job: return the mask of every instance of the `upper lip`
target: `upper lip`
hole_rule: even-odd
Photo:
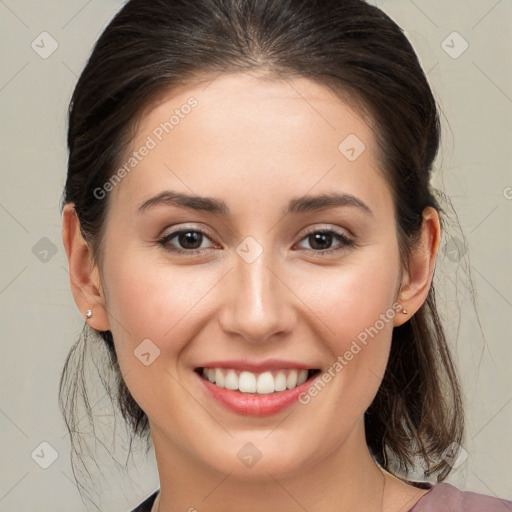
[[[311,365],[288,360],[274,359],[270,359],[259,361],[241,360],[227,360],[206,362],[198,366],[198,368],[219,368],[234,369],[242,371],[249,371],[255,373],[260,373],[268,370],[291,369],[301,369],[310,370],[319,368]]]

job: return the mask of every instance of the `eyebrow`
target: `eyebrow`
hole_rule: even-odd
[[[221,200],[208,197],[204,197],[182,193],[174,191],[164,191],[142,203],[137,210],[141,213],[159,205],[165,205],[183,207],[199,211],[203,211],[222,216],[228,216],[230,212],[229,208],[225,202]],[[360,199],[350,194],[342,193],[327,193],[314,196],[303,196],[291,199],[287,208],[283,211],[283,215],[304,213],[328,208],[349,206],[358,208],[368,214],[374,216],[372,210]]]

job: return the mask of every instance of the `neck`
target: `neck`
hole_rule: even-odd
[[[156,428],[151,428],[160,478],[160,492],[154,509],[160,512],[191,511],[197,510],[203,512],[217,511],[230,512],[241,510],[252,512],[266,511],[275,512],[306,510],[310,512],[374,512],[383,510],[383,499],[386,477],[372,459],[365,441],[364,428],[360,423],[352,432],[346,442],[331,453],[312,461],[306,461],[300,470],[295,470],[275,478],[271,466],[260,472],[257,479],[238,478],[235,471],[221,473],[192,458],[189,453],[184,453]]]

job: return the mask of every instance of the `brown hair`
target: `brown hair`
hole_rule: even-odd
[[[357,0],[151,0],[131,0],[120,10],[101,35],[76,85],[69,110],[69,166],[62,204],[73,202],[84,237],[92,246],[96,261],[100,261],[102,233],[109,199],[97,199],[93,192],[113,175],[143,113],[169,90],[209,75],[260,70],[273,77],[305,77],[331,88],[343,98],[349,97],[372,122],[380,153],[380,164],[392,190],[401,260],[406,269],[410,250],[418,243],[424,207],[431,206],[444,215],[429,181],[440,138],[440,126],[436,102],[413,49],[400,27],[379,9]],[[406,322],[393,330],[390,356],[383,382],[365,416],[366,440],[375,459],[389,470],[393,462],[401,470],[417,469],[418,460],[425,467],[424,475],[438,474],[438,480],[444,479],[452,468],[443,458],[443,451],[453,442],[461,443],[463,435],[461,392],[438,313],[433,285],[423,306]],[[98,333],[108,350],[110,369],[114,373],[116,385],[108,388],[111,399],[117,403],[134,436],[149,436],[148,419],[130,394],[119,371],[111,331]],[[60,403],[73,440],[76,415],[74,403],[85,390],[79,367],[83,360],[76,343],[69,355],[61,378]]]

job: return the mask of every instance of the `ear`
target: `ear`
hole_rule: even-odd
[[[80,311],[90,326],[99,331],[110,330],[104,295],[101,286],[99,271],[93,260],[92,250],[84,239],[80,230],[80,224],[73,203],[67,203],[63,210],[62,227],[63,225],[62,237],[68,262],[71,288],[74,299]],[[86,315],[87,310],[92,310],[92,316],[87,320]]]
[[[405,272],[402,281],[399,295],[397,300],[408,313],[396,315],[394,325],[397,326],[402,324],[406,321],[421,307],[426,300],[431,287],[441,235],[441,230],[439,218],[437,211],[431,207],[426,207],[423,212],[423,220],[421,230],[421,239],[419,245],[412,250],[409,262],[410,266],[409,272]]]

